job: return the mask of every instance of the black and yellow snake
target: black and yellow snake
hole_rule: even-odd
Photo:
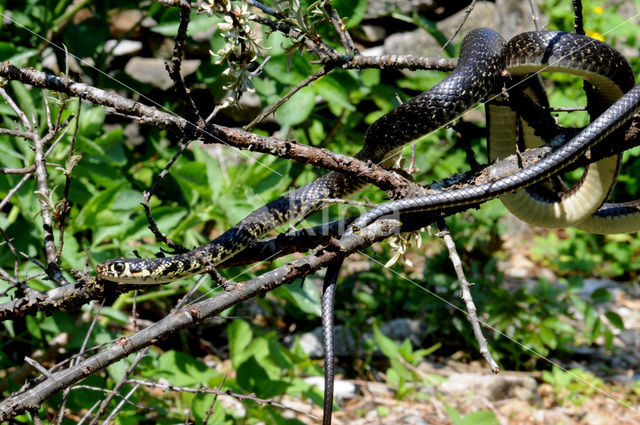
[[[618,157],[605,159],[588,167],[587,174],[576,188],[547,197],[524,187],[552,176],[627,122],[640,107],[640,88],[632,88],[635,76],[623,56],[606,44],[584,36],[559,32],[533,32],[520,34],[506,43],[498,33],[488,29],[470,31],[463,41],[457,68],[440,83],[383,116],[367,130],[363,148],[355,157],[388,165],[393,159],[392,153],[417,137],[435,130],[455,119],[475,105],[501,94],[506,74],[523,79],[529,74],[546,70],[576,74],[595,85],[598,99],[610,107],[567,143],[534,165],[504,178],[485,184],[446,191],[427,196],[402,199],[382,204],[359,217],[348,232],[356,231],[380,217],[405,211],[431,210],[479,203],[500,196],[510,209],[523,219],[542,226],[582,226],[587,230],[603,233],[614,233],[640,230],[640,214],[635,204],[604,205],[618,174]],[[251,242],[287,222],[300,219],[325,206],[323,199],[345,197],[364,187],[364,182],[331,172],[311,183],[269,203],[252,213],[215,240],[184,254],[161,258],[120,258],[98,264],[96,268],[98,278],[122,283],[153,284],[170,282],[204,272],[240,252]],[[488,126],[492,145],[491,159],[514,153],[517,131],[526,132],[526,124],[519,125],[516,115],[502,104],[495,102],[489,108]],[[333,372],[332,329],[334,277],[326,287],[323,299],[323,328],[325,332],[327,391],[332,386]],[[325,424],[330,422],[331,392],[325,398]],[[533,137],[524,144],[533,147],[540,144]]]

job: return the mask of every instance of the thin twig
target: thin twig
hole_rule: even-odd
[[[476,313],[476,308],[471,294],[469,288],[474,283],[468,283],[462,267],[462,263],[456,249],[455,243],[452,238],[446,225],[443,220],[437,220],[440,231],[436,236],[442,238],[448,250],[451,261],[459,281],[461,293],[461,297],[465,302],[468,317],[473,329],[474,334],[479,346],[479,350],[489,365],[492,373],[498,373],[500,369],[495,360],[494,360],[488,347],[486,339],[483,334]]]
[[[531,9],[532,15],[532,20],[533,20],[536,31],[541,31],[541,28],[539,20],[540,13],[537,5],[536,0],[529,0],[529,4]]]
[[[160,231],[152,215],[149,203],[151,197],[155,192],[159,184],[168,173],[171,167],[188,147],[191,142],[189,141],[181,141],[179,144],[179,149],[167,163],[153,184],[149,191],[144,191],[142,204],[149,224],[149,229],[159,241],[161,241],[171,248],[176,253],[188,252],[187,248],[170,239]]]
[[[175,39],[173,53],[171,62],[166,64],[167,71],[175,84],[175,88],[178,98],[184,101],[187,112],[187,119],[195,123],[199,126],[205,125],[203,119],[190,93],[180,72],[184,50],[185,41],[190,20],[191,6],[189,2],[183,0],[178,2],[180,10],[180,20],[178,30]]]
[[[434,58],[424,57],[409,55],[392,55],[372,56],[356,55],[340,66],[346,69],[365,69],[369,68],[386,69],[428,70],[449,71],[453,70],[457,65],[458,59]]]
[[[106,298],[103,298],[97,312],[93,315],[93,319],[90,324],[89,328],[85,334],[85,337],[79,351],[79,356],[70,362],[70,365],[72,365],[83,358],[87,344],[97,321],[100,316],[100,312],[104,305]],[[66,406],[67,399],[72,387],[67,387],[63,393],[62,401],[58,410],[58,418],[57,423],[60,425],[64,417],[64,413]]]
[[[144,358],[150,347],[145,347],[136,353],[137,354],[131,365],[126,370],[124,375],[114,386],[110,393],[102,402],[98,410],[89,424],[90,425],[94,425],[98,422],[99,418],[109,405],[114,398],[119,395],[118,393],[121,387],[126,384],[128,378],[135,370],[138,365]],[[133,393],[131,392],[122,400],[126,400]],[[119,409],[114,409],[109,416],[110,417]],[[132,391],[137,389],[138,385],[136,385]],[[105,425],[110,421],[104,421]]]
[[[139,386],[140,385],[135,385],[122,399],[105,420],[104,419],[103,425],[107,425],[110,424],[120,411],[128,400],[135,392]]]
[[[24,356],[24,361],[42,374],[48,378],[51,378],[52,376],[47,369],[40,365],[38,362],[31,358],[27,356]]]
[[[65,185],[63,191],[63,195],[59,209],[59,241],[57,251],[57,261],[59,261],[61,256],[64,242],[64,236],[65,222],[71,210],[71,205],[68,198],[72,179],[72,171],[79,161],[80,157],[74,156],[75,150],[75,143],[78,135],[81,112],[82,101],[78,99],[78,106],[75,118],[76,119],[74,131],[71,139],[70,150],[66,163],[65,172]]]
[[[574,30],[576,34],[585,35],[583,20],[583,8],[581,0],[572,0],[573,7],[574,13]]]
[[[240,401],[249,400],[261,405],[267,405],[291,411],[303,415],[312,419],[317,420],[317,417],[308,413],[285,405],[278,402],[273,399],[264,399],[251,395],[235,393],[230,390],[223,390],[207,387],[194,388],[177,386],[170,384],[163,384],[147,380],[129,379],[126,383],[140,385],[150,388],[154,388],[161,389],[165,391],[184,392],[198,394],[212,394],[220,396],[228,396],[239,400]]]
[[[12,80],[18,80],[37,87],[44,87],[102,105],[114,107],[117,111],[133,116],[143,116],[145,123],[170,130],[185,140],[200,140],[205,143],[221,143],[241,149],[256,151],[310,164],[360,178],[385,190],[395,189],[413,185],[409,181],[379,166],[298,143],[292,140],[283,140],[272,137],[267,137],[232,128],[210,124],[204,128],[200,128],[184,119],[112,93],[81,83],[77,83],[63,77],[54,76],[30,69],[16,67],[6,62],[0,62],[0,76]]]
[[[15,248],[12,243],[12,240],[8,236],[4,230],[4,229],[0,228],[0,233],[6,241],[2,244],[6,243],[10,251],[14,258],[14,279],[16,280],[11,280],[12,283],[19,283],[19,270],[18,266],[19,264],[19,260],[18,255]]]
[[[35,171],[35,167],[32,165],[28,167],[18,168],[8,168],[0,167],[0,174],[20,175],[33,173]]]
[[[40,137],[36,137],[34,141],[34,155],[35,174],[38,190],[38,197],[40,205],[40,213],[43,223],[44,241],[47,263],[45,270],[51,279],[60,285],[64,283],[64,279],[58,265],[58,261],[57,252],[54,239],[52,213],[54,207],[51,194],[48,185],[48,178],[43,147],[43,141]]]
[[[307,77],[299,83],[272,105],[268,107],[253,120],[242,128],[246,131],[250,131],[254,129],[256,125],[268,116],[273,113],[284,103],[300,90],[308,85],[312,82],[320,78],[328,73],[332,67],[326,66],[319,71]]]
[[[19,117],[25,129],[29,132],[33,133],[33,126],[27,117],[25,113],[13,100],[7,93],[4,89],[0,87],[0,95],[10,107]]]
[[[358,54],[358,52],[352,39],[343,21],[340,17],[337,11],[333,8],[329,2],[325,2],[324,7],[330,22],[336,31],[339,36],[344,49],[347,56],[352,56]]]
[[[446,42],[440,49],[441,54],[445,49],[453,40],[458,34],[466,22],[470,14],[474,8],[476,4],[477,0],[473,0],[469,6],[465,10],[462,18],[460,23],[454,32],[452,36],[448,38]]]

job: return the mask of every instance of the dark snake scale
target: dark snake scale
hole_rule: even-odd
[[[367,131],[363,147],[356,157],[389,166],[397,149],[411,140],[435,130],[455,119],[478,103],[488,100],[501,92],[506,70],[531,64],[535,73],[543,66],[559,64],[564,68],[576,69],[576,74],[594,74],[596,79],[616,82],[622,92],[630,90],[572,139],[534,165],[501,179],[485,184],[445,191],[431,195],[397,200],[381,204],[359,217],[346,232],[356,232],[379,218],[404,212],[436,210],[442,208],[475,204],[516,191],[547,178],[558,172],[626,123],[640,109],[640,87],[632,88],[634,77],[626,61],[612,48],[601,42],[575,34],[556,32],[534,32],[520,34],[506,43],[494,30],[478,29],[468,33],[462,44],[458,66],[448,77],[427,91],[399,106],[376,121]],[[250,243],[285,223],[303,218],[325,206],[324,198],[343,198],[363,188],[365,183],[331,171],[324,176],[256,210],[218,238],[187,253],[169,257],[148,259],[115,259],[98,264],[96,268],[98,278],[123,283],[166,283],[204,272],[240,252]],[[323,328],[325,351],[325,400],[323,424],[331,424],[333,389],[333,307],[336,282],[342,258],[327,270],[322,301]],[[640,220],[636,203],[607,204],[595,213],[609,220],[626,220],[625,231],[640,230]]]

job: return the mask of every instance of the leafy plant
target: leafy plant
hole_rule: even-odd
[[[415,367],[428,355],[434,352],[440,348],[442,344],[437,344],[427,349],[413,350],[411,343],[407,338],[399,347],[394,341],[383,334],[380,330],[379,323],[374,323],[373,327],[374,339],[381,352],[389,359],[390,366],[386,371],[387,383],[391,386],[396,388],[398,398],[402,399],[408,396],[416,389],[415,385],[406,385],[415,382],[420,382],[424,385],[434,385],[434,381],[438,382],[440,378],[427,376],[417,372]]]
[[[542,379],[551,385],[554,391],[555,396],[561,405],[568,401],[576,405],[580,405],[597,391],[603,385],[603,381],[590,373],[580,369],[563,370],[553,365],[551,371],[543,371]]]

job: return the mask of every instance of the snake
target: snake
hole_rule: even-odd
[[[558,70],[583,76],[588,75],[597,86],[610,84],[617,87],[617,95],[630,88],[628,63],[608,45],[584,36],[559,32],[533,32],[520,34],[507,42],[493,30],[483,28],[470,31],[463,40],[457,67],[439,83],[380,117],[366,131],[362,149],[354,156],[358,159],[372,161],[387,167],[394,163],[398,152],[404,144],[451,122],[479,103],[502,92],[504,72],[522,75],[537,71],[551,64],[560,64]],[[159,258],[119,258],[102,262],[96,266],[97,277],[103,280],[131,284],[158,284],[170,282],[205,272],[240,252],[252,242],[285,223],[302,219],[327,205],[325,199],[346,197],[364,188],[368,183],[336,172],[330,172],[310,183],[262,206],[217,238],[206,244],[181,254]],[[346,235],[356,232],[381,217],[402,211],[424,211],[475,204],[500,196],[506,199],[514,193],[530,198],[536,197],[523,188],[529,184],[539,182],[557,173],[626,123],[640,107],[640,89],[636,86],[614,102],[613,95],[604,95],[604,101],[613,104],[568,142],[532,166],[490,183],[444,191],[429,195],[386,202],[364,213],[347,230]],[[587,176],[577,187],[556,198],[533,199],[545,208],[557,211],[580,208],[576,216],[565,220],[568,225],[578,225],[591,217],[598,217],[608,223],[623,221],[625,228],[640,228],[640,214],[633,204],[602,204],[611,190],[613,177],[609,175],[597,180],[603,180],[598,196],[590,198],[587,206],[581,202],[565,205],[567,199],[584,189],[592,190]],[[333,303],[340,262],[328,270],[322,300],[322,316],[325,352],[325,398],[323,424],[330,424],[331,418],[333,377]],[[597,165],[589,168],[587,175],[599,174]],[[598,57],[616,58],[604,64]],[[515,143],[515,136],[511,135],[511,143]]]

